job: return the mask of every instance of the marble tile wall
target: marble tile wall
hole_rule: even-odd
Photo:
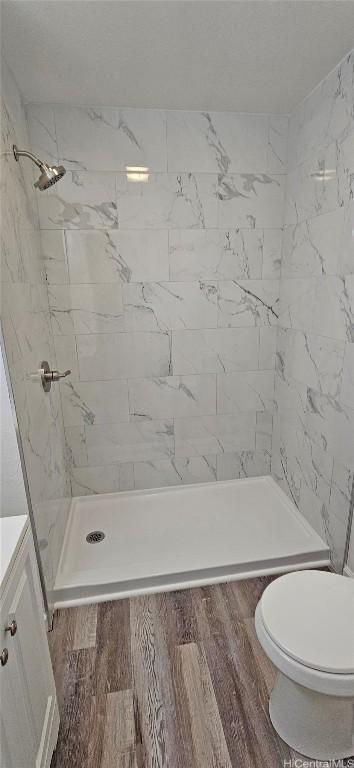
[[[354,470],[354,134],[354,52],[352,52],[291,115],[289,129],[288,166],[281,273],[275,395],[276,409],[274,420],[272,472],[311,524],[330,544],[334,564],[339,570],[342,564]]]
[[[1,176],[0,180],[1,200],[1,325],[22,442],[32,503],[49,601],[60,553],[70,500],[70,480],[65,461],[65,444],[61,402],[58,389],[52,388],[51,393],[45,395],[38,381],[31,380],[31,375],[45,358],[56,365],[47,289],[41,249],[37,203],[33,182],[32,165],[25,159],[20,163],[15,162],[12,151],[12,144],[28,149],[30,144],[23,105],[15,82],[5,63],[1,64]],[[46,155],[45,145],[40,153]]]
[[[350,545],[349,549],[348,558],[347,569],[348,567],[351,572],[352,576],[354,576],[354,530],[352,527]]]
[[[71,378],[60,385],[73,495],[77,495],[266,474],[270,471],[274,378],[288,122],[285,116],[230,114],[108,108],[102,109],[30,104],[28,111],[32,148],[66,165],[68,175],[45,195],[37,195],[52,324],[59,367],[72,368]],[[131,182],[127,177],[127,166],[148,167],[148,182]]]

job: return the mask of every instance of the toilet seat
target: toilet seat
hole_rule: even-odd
[[[354,581],[348,578],[320,571],[300,571],[282,576],[267,587],[257,607],[255,618],[257,634],[263,648],[276,667],[291,680],[317,692],[335,696],[354,697]],[[341,634],[336,631],[340,626]]]
[[[261,601],[262,617],[265,629],[282,651],[299,663],[308,667],[325,672],[339,674],[354,674],[354,580],[335,574],[322,571],[309,570],[290,573],[272,582],[264,592]]]

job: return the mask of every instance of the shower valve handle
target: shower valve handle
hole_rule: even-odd
[[[45,392],[49,392],[51,388],[52,383],[57,382],[61,379],[66,377],[72,373],[69,369],[62,373],[57,370],[52,370],[49,365],[47,361],[42,361],[40,368],[41,380],[42,386]]]
[[[65,372],[61,373],[57,370],[53,370],[44,373],[44,377],[51,382],[55,382],[60,380],[61,379],[66,377],[71,374],[71,370],[67,369]]]

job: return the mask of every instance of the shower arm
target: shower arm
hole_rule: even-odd
[[[16,160],[18,163],[19,158],[23,156],[28,158],[32,160],[41,170],[45,170],[48,166],[37,158],[37,157],[30,152],[25,150],[19,150],[17,146],[13,144],[13,153]]]

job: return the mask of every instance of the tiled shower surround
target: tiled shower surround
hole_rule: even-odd
[[[61,161],[68,170],[67,176],[46,194],[38,196],[52,322],[59,368],[71,368],[72,376],[61,384],[65,431],[70,458],[73,495],[265,474],[270,472],[275,357],[288,119],[279,116],[33,106],[28,109],[33,149]],[[126,166],[148,167],[148,182],[128,181]]]
[[[336,566],[341,567],[354,465],[354,271],[353,232],[354,112],[354,57],[352,53],[288,118],[280,116],[30,105],[28,113],[33,150],[63,163],[69,171],[61,183],[37,198],[58,367],[72,369],[71,377],[60,385],[73,495],[266,474],[271,471],[316,530],[329,541]],[[127,178],[127,166],[148,168],[148,181],[134,182]]]
[[[45,397],[38,380],[31,379],[43,359],[54,361],[55,357],[46,283],[41,250],[37,204],[33,183],[32,165],[26,160],[17,164],[12,153],[12,144],[28,149],[29,143],[25,112],[17,86],[5,63],[2,61],[1,72],[1,321],[3,338],[16,408],[43,568],[49,599],[57,569],[70,502],[70,479],[66,471],[64,434],[60,396],[55,388]],[[5,443],[1,450],[8,450]]]
[[[342,564],[354,469],[354,137],[354,57],[352,53],[295,111],[290,118],[286,199],[281,277],[276,376],[276,411],[273,436],[273,473],[312,525],[330,544],[334,563],[339,568]]]

